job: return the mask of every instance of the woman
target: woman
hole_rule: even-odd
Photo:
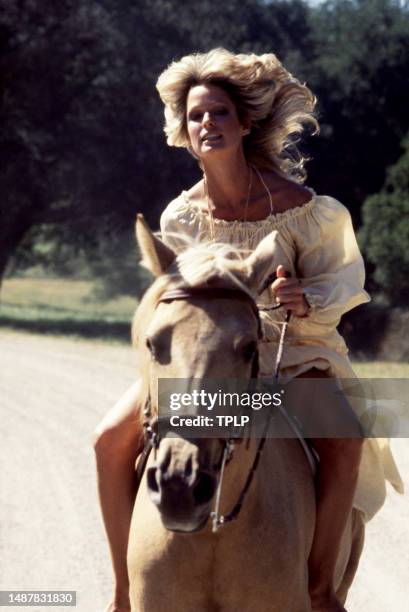
[[[319,127],[313,115],[315,100],[310,90],[294,78],[273,55],[235,55],[218,48],[209,53],[192,55],[172,64],[160,77],[157,86],[165,106],[166,130],[169,145],[186,147],[198,161],[204,178],[169,204],[161,217],[162,238],[177,251],[184,246],[175,234],[184,232],[201,240],[229,241],[252,250],[273,228],[278,230],[283,265],[278,266],[276,279],[263,297],[264,302],[279,302],[293,313],[281,373],[288,377],[352,377],[346,346],[336,330],[341,314],[370,299],[363,289],[364,270],[347,209],[332,198],[314,195],[302,185],[304,161],[294,143],[294,136],[302,131],[304,123]],[[102,510],[110,545],[116,581],[114,600],[107,610],[121,612],[129,610],[126,552],[134,495],[133,469],[137,453],[142,449],[142,435],[134,415],[140,408],[137,382],[124,396],[99,426],[95,443]],[[362,449],[360,430],[355,424],[356,436],[345,439],[316,438],[312,441],[321,461],[320,474],[317,486],[317,515],[315,535],[309,559],[309,587],[313,612],[339,612],[344,610],[334,593],[333,576],[341,538],[353,501]],[[282,315],[262,314],[266,340],[260,347],[262,376],[272,376]],[[332,412],[346,407],[330,406]],[[293,274],[288,279],[285,270]]]

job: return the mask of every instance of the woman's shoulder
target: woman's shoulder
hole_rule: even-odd
[[[169,202],[161,214],[160,221],[160,227],[162,232],[179,232],[191,233],[196,226],[197,222],[194,207],[192,207],[190,197],[186,191],[182,191],[179,195]]]
[[[349,218],[350,214],[346,206],[334,197],[329,195],[317,195],[313,188],[307,187],[288,178],[280,177],[277,181],[277,176],[271,173],[271,177],[267,174],[267,179],[266,183],[271,193],[274,204],[275,213],[281,216],[289,218],[296,216],[300,213],[306,212],[310,213],[316,217],[321,217],[330,219],[335,218]]]
[[[204,203],[202,195],[203,189],[203,181],[200,181],[187,190],[184,190],[166,206],[161,216],[161,227],[164,223],[176,221],[185,225],[191,225],[196,223],[199,217],[198,214],[204,210]]]
[[[293,209],[299,208],[310,202],[314,194],[312,190],[288,178],[279,176],[272,172],[264,172],[262,176],[270,192],[274,206],[274,213],[279,214],[284,213]]]
[[[188,204],[186,196],[186,192],[182,191],[181,193],[168,203],[164,209],[161,214],[161,221],[170,219],[177,218],[185,213],[188,209]]]

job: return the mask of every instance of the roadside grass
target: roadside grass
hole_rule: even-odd
[[[136,300],[125,296],[106,300],[96,297],[95,285],[92,281],[72,280],[66,279],[13,278],[4,280],[2,290],[0,306],[0,326],[36,332],[112,340],[129,341],[132,316],[137,304]]]
[[[409,363],[402,363],[379,361],[355,361],[352,357],[352,363],[354,371],[359,378],[409,378]]]
[[[0,326],[18,330],[59,335],[67,335],[83,338],[125,342],[129,343],[131,320],[137,304],[136,300],[124,296],[108,300],[99,299],[95,293],[95,282],[79,280],[32,278],[13,278],[4,280],[2,290],[0,306]],[[359,378],[409,378],[409,363],[403,363],[355,360],[352,355],[354,369]]]

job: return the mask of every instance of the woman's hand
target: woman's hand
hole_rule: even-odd
[[[277,303],[281,303],[286,310],[291,310],[292,314],[299,317],[303,317],[307,315],[309,309],[309,305],[303,294],[299,279],[294,277],[287,278],[284,266],[278,265],[276,272],[277,279],[271,285],[272,291]]]

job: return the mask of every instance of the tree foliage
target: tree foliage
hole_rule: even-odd
[[[391,303],[397,305],[407,305],[409,301],[409,167],[409,134],[403,142],[404,153],[395,165],[389,168],[386,182],[381,192],[368,198],[363,205],[363,224],[359,236],[361,245],[367,259],[374,267],[374,279]]]
[[[199,176],[195,163],[185,152],[165,147],[163,131],[163,111],[155,90],[155,79],[170,61],[194,50],[202,51],[221,45],[235,51],[275,52],[290,70],[311,87],[318,97],[322,137],[302,146],[311,155],[310,182],[318,192],[334,194],[347,204],[358,222],[361,202],[383,185],[385,167],[394,163],[400,153],[400,142],[409,128],[409,11],[396,0],[332,0],[315,8],[301,0],[227,0],[222,3],[211,0],[177,2],[173,0],[8,0],[2,3],[0,15],[0,187],[0,278],[12,255],[16,264],[48,255],[63,262],[74,251],[103,262],[103,247],[115,271],[124,255],[117,245],[132,244],[134,214],[141,210],[154,226],[164,205]],[[53,242],[52,246],[38,246],[43,241]]]
[[[400,152],[400,143],[409,128],[409,81],[407,77],[409,70],[409,12],[394,0],[333,0],[312,11],[311,18],[314,58],[308,68],[306,76],[318,98],[322,125],[322,138],[312,144],[314,157],[313,176],[321,175],[320,183],[325,193],[335,194],[351,208],[356,221],[360,220],[359,209],[366,196],[379,190],[384,182],[385,168],[395,162]]]
[[[49,252],[56,255],[60,246],[64,254],[68,245],[93,255],[95,247],[110,234],[114,243],[122,233],[129,243],[136,211],[142,211],[152,224],[156,224],[160,209],[194,177],[194,163],[180,151],[169,151],[164,144],[162,110],[155,88],[156,77],[172,59],[196,49],[223,44],[240,49],[247,39],[247,18],[260,8],[258,1],[245,3],[232,0],[221,5],[211,2],[179,4],[172,0],[119,0],[62,0],[58,4],[48,0],[9,0],[0,16],[2,95],[0,120],[5,129],[0,133],[0,187],[3,197],[0,210],[0,275],[18,246],[23,253],[17,261],[25,261],[39,252],[34,245],[51,234],[45,225],[55,227],[55,243]],[[264,7],[266,20],[270,12]],[[296,5],[305,12],[299,1]]]

